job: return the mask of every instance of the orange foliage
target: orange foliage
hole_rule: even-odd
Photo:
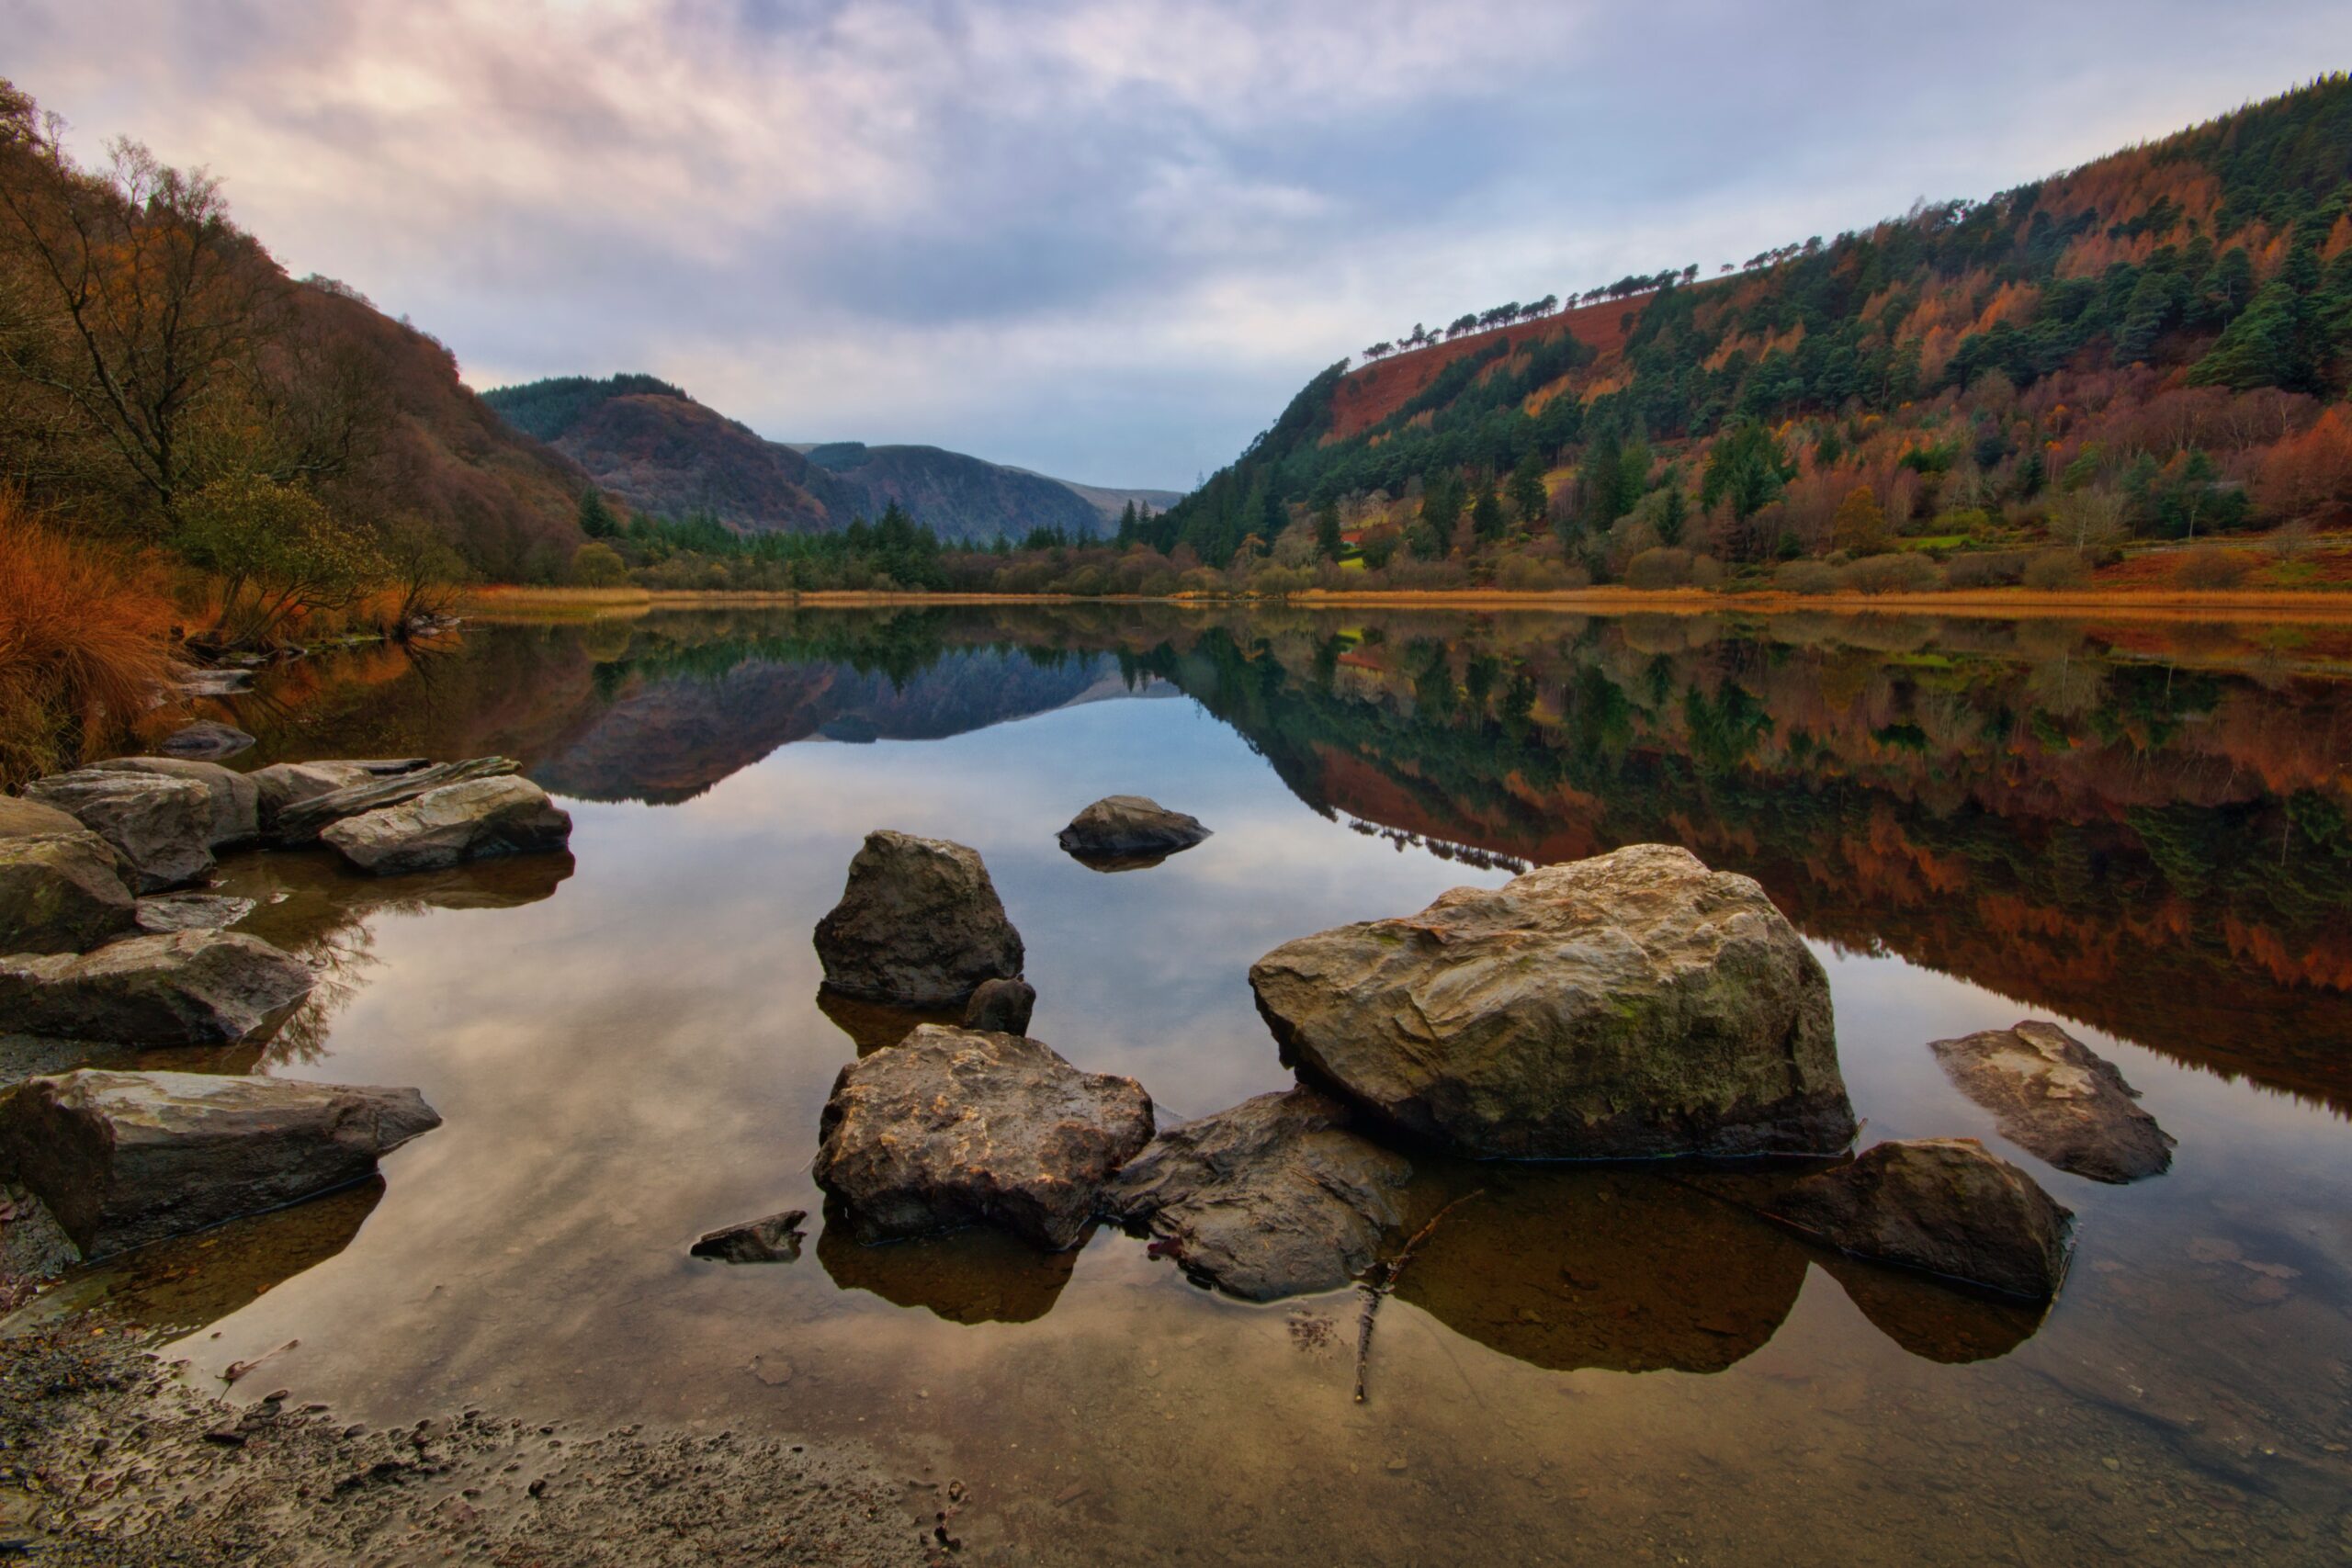
[[[85,750],[134,723],[167,676],[172,607],[152,572],[63,537],[32,520],[16,498],[0,492],[0,780],[14,782],[80,759]]]
[[[2257,505],[2268,514],[2286,517],[2328,517],[2352,507],[2352,416],[2340,405],[2328,408],[2308,430],[2278,442],[2263,459],[2253,486]]]

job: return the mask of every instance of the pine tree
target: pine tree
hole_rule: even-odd
[[[1340,558],[1343,544],[1340,515],[1335,501],[1326,500],[1317,511],[1315,523],[1317,548],[1325,558],[1337,562]]]
[[[620,525],[596,487],[592,486],[582,491],[578,505],[578,525],[582,534],[589,538],[600,540],[617,536],[621,532]]]
[[[1514,468],[1510,479],[1510,500],[1523,525],[1532,530],[1541,523],[1548,507],[1549,494],[1544,483],[1543,465],[1535,454],[1530,451]]]
[[[1490,543],[1501,540],[1508,529],[1508,521],[1502,502],[1493,486],[1489,484],[1483,488],[1473,508],[1473,527],[1477,539]]]

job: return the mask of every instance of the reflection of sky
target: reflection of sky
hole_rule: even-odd
[[[279,1378],[363,1414],[502,1399],[549,1410],[856,1431],[867,1412],[944,1395],[910,1420],[917,1434],[1042,1429],[1061,1417],[1057,1389],[1096,1388],[1135,1344],[1212,1340],[1274,1387],[1308,1374],[1244,1314],[1183,1287],[1125,1237],[1098,1235],[1053,1311],[1035,1323],[964,1325],[836,1285],[814,1256],[782,1268],[729,1269],[684,1258],[701,1230],[821,1200],[807,1175],[822,1101],[852,1043],[813,1006],[820,973],[808,939],[865,831],[880,825],[958,840],[980,850],[1026,945],[1039,1002],[1033,1031],[1083,1067],[1133,1074],[1172,1112],[1199,1115],[1287,1081],[1245,984],[1248,964],[1282,940],[1349,919],[1411,911],[1448,886],[1504,878],[1357,834],[1306,809],[1236,734],[1187,700],[1092,703],[933,742],[789,746],[677,807],[572,803],[577,873],[547,900],[514,909],[379,914],[372,978],[337,1021],[324,1059],[286,1070],[333,1080],[417,1084],[447,1122],[388,1162],[389,1192],[353,1246],[190,1343],[205,1366],[300,1338]],[[2081,1031],[2117,1060],[2182,1146],[2174,1175],[2131,1190],[2098,1189],[2007,1150],[2085,1215],[2084,1259],[2161,1272],[2188,1236],[2218,1229],[2339,1288],[2352,1243],[2330,1214],[2352,1201],[2337,1121]],[[2017,1021],[2019,1005],[1900,961],[1821,950],[1837,997],[1843,1062],[1866,1137],[1992,1134],[1987,1117],[1944,1084],[1926,1041]],[[1156,868],[1104,876],[1060,853],[1053,834],[1084,803],[1112,792],[1143,793],[1203,818],[1216,836]],[[1431,1401],[1427,1438],[1481,1416],[1457,1386],[1466,1377],[1502,1404],[1532,1397],[1489,1353],[1404,1306],[1392,1327],[1398,1377]],[[1758,1363],[1809,1378],[1868,1365],[1873,1377],[1928,1380],[1816,1278]],[[2078,1280],[2044,1332],[2001,1367],[2074,1355],[2109,1325],[2100,1280]],[[746,1408],[741,1371],[752,1353],[816,1368],[770,1416]],[[1624,1415],[1669,1424],[1690,1399],[1656,1373]],[[1240,1392],[1196,1386],[1203,1421]],[[2185,1354],[2174,1327],[2158,1322],[2146,1343]],[[1724,1399],[1800,1398],[1781,1383]]]

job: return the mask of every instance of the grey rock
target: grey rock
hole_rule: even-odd
[[[212,789],[195,780],[141,773],[83,769],[34,781],[24,788],[27,798],[64,810],[119,850],[134,868],[136,891],[153,892],[198,880],[209,873],[215,863],[210,846],[218,814]]]
[[[137,930],[128,864],[112,846],[63,812],[28,801],[0,799],[0,953],[34,954],[81,953]]]
[[[253,672],[251,669],[223,668],[191,668],[181,671],[177,683],[178,691],[187,697],[213,698],[247,693],[252,689]]]
[[[1100,799],[1081,810],[1057,836],[1061,849],[1084,860],[1148,863],[1195,845],[1211,835],[1211,830],[1190,815],[1167,809],[1147,796],[1121,795]]]
[[[961,1007],[983,980],[1020,976],[1024,956],[1022,940],[1011,923],[978,852],[963,845],[888,830],[871,832],[852,862],[842,898],[817,925],[813,938],[828,987],[854,998],[915,1007]]]
[[[1852,1161],[1804,1179],[1774,1199],[1765,1212],[1772,1218],[1845,1252],[1926,1271],[2036,1301],[2053,1297],[2064,1281],[2071,1248],[2071,1212],[2055,1201],[2026,1172],[1991,1154],[1973,1139],[1927,1139],[1877,1144]]]
[[[169,755],[216,761],[243,752],[256,744],[254,737],[232,726],[215,721],[206,720],[187,725],[160,742],[160,750]]]
[[[707,1233],[693,1245],[689,1255],[735,1264],[796,1261],[806,1235],[798,1228],[807,1216],[805,1211],[792,1210]]]
[[[250,935],[201,930],[130,937],[83,955],[0,956],[0,1014],[13,1030],[33,1035],[162,1047],[222,1045],[267,1033],[307,998],[316,980],[308,966],[277,948]]]
[[[428,758],[370,760],[326,760],[296,763],[277,763],[254,771],[250,775],[258,791],[260,822],[265,832],[275,832],[278,814],[288,807],[338,792],[356,784],[416,772],[429,765]]]
[[[1712,871],[1681,848],[1639,844],[1595,859],[1540,868],[1495,889],[1453,888],[1415,917],[1351,924],[1283,945],[1252,966],[1250,982],[1287,1060],[1405,1132],[1453,1152],[1482,1157],[1550,1158],[1837,1153],[1849,1145],[1857,1127],[1837,1060],[1829,989],[1819,964],[1751,878]]]
[[[185,892],[147,897],[137,900],[136,918],[139,930],[158,933],[197,930],[221,930],[235,925],[256,908],[255,899],[236,896]]]
[[[207,846],[214,850],[251,842],[258,837],[258,787],[250,777],[215,762],[175,757],[127,757],[92,764],[92,771],[185,779],[203,785],[211,798],[212,815]]]
[[[2063,1171],[2119,1185],[2168,1170],[2175,1141],[2136,1101],[2138,1095],[2113,1066],[2052,1023],[2028,1020],[2009,1029],[1933,1042],[1930,1046],[1951,1080],[1970,1099],[1996,1115],[2002,1134]]]
[[[440,1123],[415,1089],[341,1086],[245,1077],[83,1070],[26,1080],[0,1099],[0,1164],[40,1197],[87,1258],[96,1258],[342,1187],[369,1176],[382,1155]]]
[[[993,979],[983,982],[972,993],[962,1018],[962,1027],[970,1030],[1026,1035],[1033,1016],[1036,992],[1024,979]]]
[[[408,802],[335,821],[320,836],[356,867],[376,874],[395,874],[433,870],[494,856],[560,850],[567,843],[571,825],[570,815],[553,805],[544,790],[526,779],[511,776],[473,780],[432,790]]]
[[[280,805],[269,820],[272,840],[284,845],[314,842],[334,822],[412,802],[433,791],[457,784],[513,775],[521,772],[519,762],[502,757],[485,757],[423,766],[389,774],[368,774],[331,792]]]
[[[1045,1043],[1015,1036],[925,1024],[899,1044],[844,1066],[834,1084],[820,1122],[820,1147],[811,1172],[819,1186],[841,1204],[848,1229],[861,1242],[883,1241],[978,1224],[996,1225],[1051,1252],[1076,1245],[1093,1218],[1104,1182],[1151,1139],[1154,1124],[1150,1097],[1132,1078],[1080,1072]]]
[[[1167,1129],[1116,1175],[1104,1192],[1104,1213],[1125,1224],[1145,1225],[1188,1273],[1239,1298],[1259,1301],[1340,1287],[1372,1265],[1383,1232],[1403,1222],[1397,1197],[1413,1174],[1410,1162],[1350,1130],[1348,1107],[1309,1087],[1255,1097],[1228,1110]]]

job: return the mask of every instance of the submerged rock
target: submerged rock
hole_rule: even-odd
[[[135,875],[117,849],[66,813],[35,802],[0,797],[0,953],[67,953],[83,952],[137,930],[132,893],[126,877]]]
[[[2054,1297],[2064,1277],[2071,1247],[2071,1212],[2055,1201],[2026,1173],[1988,1152],[1973,1139],[1927,1139],[1877,1144],[1857,1158],[1792,1183],[1770,1202],[1768,1215],[1843,1251],[1927,1271],[2035,1301]]]
[[[311,969],[290,955],[254,936],[208,930],[193,930],[120,940],[85,955],[0,956],[0,1014],[13,1030],[35,1035],[164,1047],[226,1044],[266,1034],[305,1000],[316,980]]]
[[[1289,1060],[1410,1134],[1471,1156],[1532,1158],[1834,1153],[1849,1145],[1857,1127],[1837,1061],[1829,990],[1820,964],[1752,879],[1712,871],[1681,848],[1638,844],[1596,859],[1532,870],[1498,889],[1453,888],[1416,917],[1362,922],[1290,942],[1264,956],[1250,972],[1258,1004]]]
[[[241,753],[256,744],[254,737],[232,726],[204,719],[184,727],[161,741],[159,749],[167,755],[216,761]]]
[[[121,852],[134,869],[137,892],[153,892],[195,881],[209,873],[214,863],[210,844],[218,814],[211,789],[198,781],[150,773],[83,769],[34,781],[23,792],[29,799],[67,812]]]
[[[986,979],[1019,977],[1024,958],[1023,941],[1009,920],[978,853],[964,845],[880,829],[868,835],[851,865],[842,898],[816,926],[814,940],[829,988],[860,998],[916,1007],[959,1007]]]
[[[216,850],[254,841],[258,836],[258,787],[250,777],[215,762],[175,757],[126,757],[92,764],[92,771],[184,779],[203,785],[211,800],[212,815],[207,847]]]
[[[524,778],[507,776],[469,781],[431,790],[405,803],[344,818],[326,828],[320,837],[356,866],[376,874],[394,874],[442,869],[467,862],[502,855],[558,851],[567,843],[571,825],[570,815],[553,805],[544,790]]]
[[[415,1089],[341,1086],[265,1078],[176,1073],[81,1072],[28,1079],[0,1099],[0,1164],[40,1198],[87,1258],[96,1258],[359,1181],[373,1172],[380,1156],[440,1123]]]
[[[1302,1087],[1253,1099],[1163,1132],[1114,1178],[1104,1192],[1103,1212],[1122,1223],[1145,1225],[1188,1273],[1243,1299],[1262,1301],[1342,1286],[1372,1264],[1383,1232],[1402,1223],[1398,1196],[1413,1174],[1410,1163],[1348,1129],[1349,1109],[1313,1089]]]
[[[1212,831],[1190,815],[1167,809],[1148,797],[1124,795],[1105,797],[1085,807],[1057,836],[1061,849],[1089,863],[1114,861],[1146,865],[1194,845],[1210,836]]]
[[[1035,988],[1023,979],[993,979],[983,982],[973,991],[961,1020],[962,1027],[970,1030],[1026,1035],[1032,1020],[1036,995]]]
[[[978,1224],[999,1226],[1050,1251],[1075,1246],[1094,1216],[1103,1182],[1151,1140],[1154,1125],[1151,1099],[1132,1078],[1080,1072],[1044,1043],[1015,1035],[925,1025],[898,1045],[850,1064],[838,1076],[822,1116],[814,1179],[842,1207],[850,1230],[860,1242],[889,1240]]]
[[[2052,1023],[2028,1021],[2010,1028],[1935,1042],[1929,1046],[1954,1084],[1970,1099],[1996,1115],[2002,1134],[2063,1171],[2119,1185],[2168,1170],[2175,1142],[2136,1101],[2138,1095],[2114,1066]]]
[[[797,1260],[805,1234],[798,1228],[807,1216],[804,1210],[791,1210],[707,1233],[693,1245],[689,1255],[735,1264],[786,1262]]]

